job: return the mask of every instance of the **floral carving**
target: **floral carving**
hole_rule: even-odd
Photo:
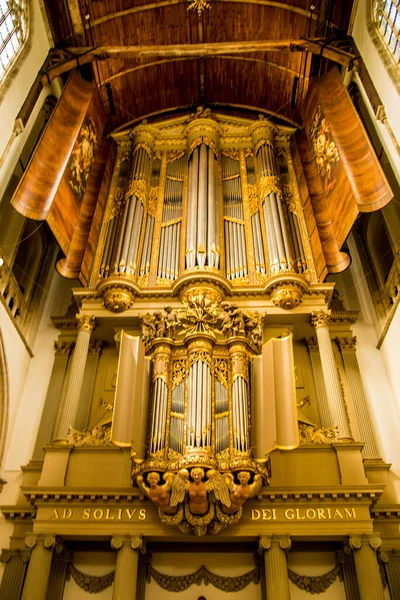
[[[320,105],[318,105],[311,125],[309,133],[313,146],[317,169],[323,181],[325,194],[328,194],[335,186],[337,179],[334,174],[335,172],[334,168],[340,159],[337,147],[335,143],[331,138],[331,129],[328,121],[324,116]]]
[[[80,201],[82,199],[85,192],[90,170],[98,145],[97,137],[95,127],[93,122],[90,118],[82,126],[72,151],[69,166],[71,177],[68,183]]]

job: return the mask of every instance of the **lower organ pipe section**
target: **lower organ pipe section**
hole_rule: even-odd
[[[232,403],[233,425],[233,444],[235,449],[242,452],[245,452],[249,450],[249,417],[248,412],[249,402],[247,381],[243,377],[239,376],[234,380],[232,387]]]
[[[172,395],[170,419],[170,448],[175,451],[181,453],[183,452],[184,426],[185,382],[180,382],[172,391]]]
[[[188,205],[186,239],[186,268],[204,268],[205,266],[219,268],[219,219],[217,185],[217,173],[216,158],[213,150],[204,143],[194,149],[189,160],[188,187]]]
[[[150,438],[150,452],[153,454],[164,450],[165,446],[166,420],[167,416],[168,394],[168,387],[162,378],[158,378],[154,383],[153,390],[153,405]]]
[[[211,446],[212,416],[211,370],[209,365],[199,359],[191,365],[188,380],[188,398],[187,421],[186,444],[187,448],[202,448]]]
[[[229,427],[229,407],[228,390],[226,386],[216,379],[215,382],[215,451],[218,453],[228,448],[230,444]]]

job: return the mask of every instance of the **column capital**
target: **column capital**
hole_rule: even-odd
[[[324,311],[312,312],[310,318],[311,323],[314,328],[317,329],[320,327],[327,327],[329,326],[329,322],[331,318],[331,310],[326,310]]]
[[[57,553],[61,552],[63,547],[62,540],[54,535],[52,534],[39,534],[29,533],[25,539],[25,545],[32,550],[32,549],[38,545],[42,545],[49,550],[54,548]]]
[[[22,562],[28,562],[30,557],[30,550],[24,549],[3,549],[1,552],[0,558],[0,562],[3,563],[7,563],[11,558],[16,557],[17,557],[21,558]]]
[[[337,337],[335,341],[342,352],[346,351],[351,352],[355,352],[356,348],[357,337],[355,336],[349,336],[345,337]]]
[[[305,343],[309,352],[317,352],[318,350],[318,341],[316,337],[306,337],[308,338],[304,338]]]
[[[273,545],[278,545],[281,550],[285,551],[289,551],[291,547],[291,541],[289,536],[271,535],[273,536],[260,536],[259,541],[259,551],[262,552],[271,549]]]
[[[60,341],[58,340],[54,342],[55,355],[58,356],[68,356],[74,347],[76,342],[72,341]]]
[[[78,332],[81,331],[85,331],[89,333],[90,333],[94,330],[96,323],[95,324],[96,318],[92,315],[79,315],[79,313],[76,317]]]
[[[117,550],[117,551],[124,547],[129,547],[133,549],[138,551],[144,549],[144,541],[141,535],[127,535],[123,536],[117,535],[112,537],[111,541],[111,545],[112,549]]]
[[[374,534],[364,534],[359,536],[355,535],[353,536],[349,536],[348,545],[352,551],[356,551],[360,549],[364,546],[368,546],[372,548],[376,553],[382,545],[382,540],[378,535]]]

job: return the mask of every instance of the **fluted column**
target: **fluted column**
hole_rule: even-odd
[[[29,550],[7,550],[2,551],[0,562],[4,563],[4,570],[0,588],[0,597],[9,600],[19,600],[20,598],[26,569],[30,554]]]
[[[363,451],[364,458],[376,458],[380,455],[377,447],[373,430],[367,402],[364,392],[356,354],[356,337],[347,337],[343,338],[337,338],[337,342],[342,355],[345,371],[354,405],[358,427],[360,432],[361,440],[365,445]]]
[[[291,542],[289,536],[281,536],[274,535],[270,536],[261,536],[259,542],[259,549],[264,552],[264,556],[266,577],[266,596],[268,600],[290,600],[289,580],[288,575],[287,561],[286,552],[291,548]]]
[[[305,340],[309,352],[316,394],[321,422],[321,426],[327,428],[331,426],[332,424],[330,417],[329,408],[326,394],[322,368],[317,339],[313,337]]]
[[[66,392],[61,416],[56,437],[60,439],[66,439],[70,425],[75,427],[84,376],[91,334],[95,326],[95,317],[88,315],[77,315],[78,333]]]
[[[340,438],[344,440],[352,440],[348,417],[340,381],[336,362],[329,331],[329,323],[331,311],[323,311],[311,314],[311,323],[315,328],[320,352],[321,362],[327,400],[331,422],[329,426],[337,425]]]
[[[138,561],[138,551],[143,547],[143,541],[141,536],[133,536],[127,535],[125,536],[114,536],[111,541],[111,547],[118,552],[117,557],[115,576],[112,600],[136,600]]]
[[[380,538],[374,534],[366,534],[359,536],[351,536],[349,539],[349,546],[353,551],[359,591],[360,596],[360,600],[384,600],[385,596],[378,562],[376,554],[382,543]]]
[[[43,460],[44,456],[43,447],[51,443],[52,439],[61,397],[68,362],[71,351],[75,344],[74,342],[60,342],[56,341],[54,344],[55,350],[55,358],[42,415],[41,421],[38,433],[32,458],[34,460]]]
[[[56,538],[52,535],[41,535],[29,534],[25,541],[26,546],[32,549],[27,572],[22,593],[21,600],[46,600],[46,594],[49,580],[53,549],[56,543]]]

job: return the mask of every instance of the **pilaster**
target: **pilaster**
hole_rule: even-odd
[[[352,437],[341,385],[336,362],[329,331],[329,322],[331,315],[331,311],[321,311],[312,313],[311,318],[311,323],[315,328],[320,352],[321,362],[327,400],[331,422],[330,426],[337,424],[340,439],[352,441]]]
[[[30,550],[7,550],[2,551],[0,559],[0,562],[5,563],[3,575],[0,587],[0,597],[9,600],[18,600],[20,599],[26,570],[30,555]]]
[[[379,457],[379,452],[376,443],[366,398],[364,392],[356,354],[356,337],[349,337],[336,338],[336,340],[342,356],[346,374],[352,396],[361,439],[365,445],[363,451],[364,458],[375,458]]]
[[[62,342],[57,341],[54,343],[55,351],[55,357],[41,420],[32,457],[33,460],[43,460],[44,456],[43,447],[51,443],[52,439],[61,397],[65,376],[70,355],[75,343],[66,341]]]
[[[331,427],[332,423],[330,417],[329,408],[326,394],[321,362],[317,339],[313,337],[305,340],[310,357],[315,389],[317,396],[318,405],[321,422],[321,426],[325,428]]]
[[[141,536],[133,536],[128,535],[124,536],[114,536],[111,541],[111,547],[118,552],[117,559],[112,600],[136,600],[137,581],[138,573],[138,561],[139,557],[138,552],[143,547],[143,541]]]
[[[49,581],[50,571],[52,559],[53,549],[56,545],[56,538],[52,535],[41,535],[29,534],[25,541],[26,546],[32,550],[22,593],[21,600],[46,600],[47,589]]]
[[[77,315],[78,334],[76,344],[72,360],[71,369],[63,407],[56,437],[59,439],[66,439],[70,425],[75,427],[81,394],[91,334],[95,326],[95,317],[88,315]]]
[[[81,393],[74,427],[80,431],[84,431],[88,427],[88,423],[93,393],[96,377],[99,359],[103,348],[103,342],[98,340],[92,340],[89,345],[83,380]]]
[[[281,536],[273,535],[271,536],[262,536],[259,540],[259,549],[264,552],[264,556],[266,577],[266,593],[267,599],[282,600],[290,600],[289,580],[288,576],[287,559],[286,553],[291,548],[291,542],[289,536]]]
[[[376,553],[381,546],[382,542],[380,538],[374,534],[365,534],[360,536],[350,536],[349,541],[349,548],[353,551],[357,578],[360,596],[360,600],[384,600],[385,596]]]

